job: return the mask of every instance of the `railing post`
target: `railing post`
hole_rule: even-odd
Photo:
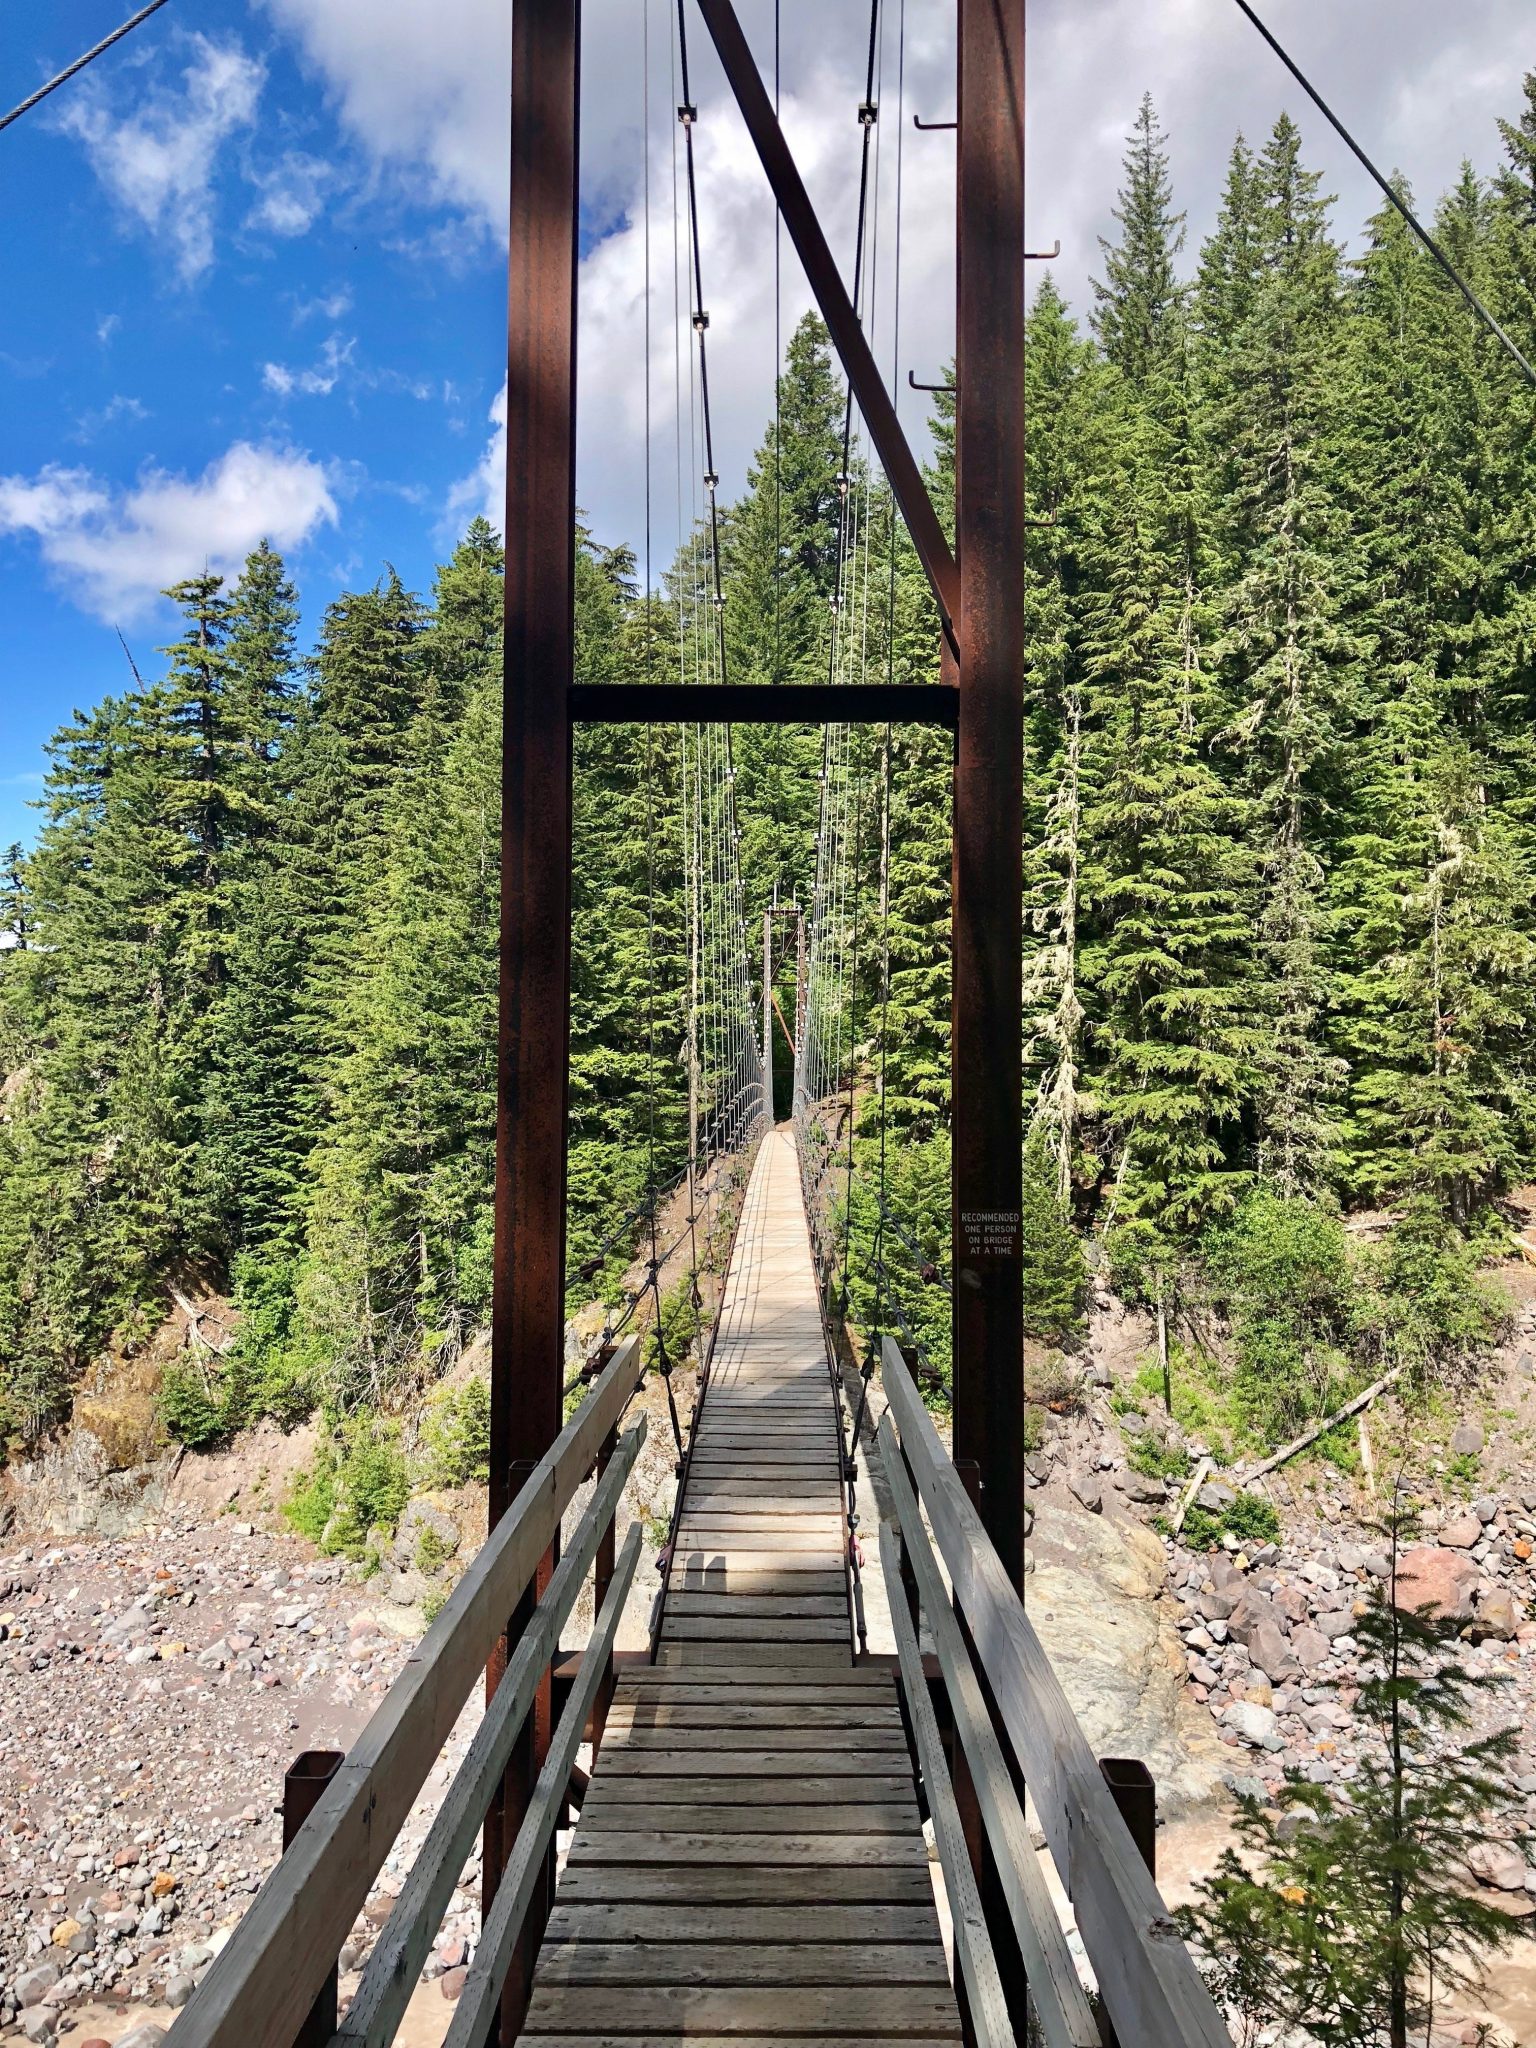
[[[310,1750],[300,1753],[289,1766],[284,1777],[282,1807],[282,1848],[286,1853],[344,1759],[340,1751]],[[336,2031],[338,2020],[338,1968],[334,1960],[327,1979],[294,2039],[293,2048],[324,2048]]]
[[[1106,1786],[1128,1830],[1135,1848],[1150,1875],[1156,1877],[1156,1786],[1150,1771],[1140,1759],[1099,1758],[1099,1770]],[[1104,2048],[1121,2048],[1120,2041],[1106,2010],[1100,2014]]]

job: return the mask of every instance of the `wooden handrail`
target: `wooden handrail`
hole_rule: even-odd
[[[630,1399],[638,1374],[638,1337],[627,1338],[478,1552],[288,1850],[171,2027],[177,2048],[289,2048],[367,1897],[369,1890],[506,1622],[557,1532],[562,1514]]]
[[[353,2048],[383,2048],[394,2036],[543,1674],[559,1645],[559,1635],[592,1566],[646,1434],[644,1417],[623,1436],[514,1654],[427,1835],[365,1969],[336,2040]]]
[[[1113,1803],[1079,1724],[1019,1598],[946,1452],[895,1343],[887,1336],[882,1343],[882,1382],[905,1454],[998,1711],[1028,1787],[1118,2038],[1142,2048],[1230,2048],[1230,2035]]]
[[[918,1639],[901,1578],[900,1541],[891,1522],[881,1521],[879,1544],[908,1715],[943,1874],[953,1933],[957,1975],[964,1983],[976,2048],[1010,2048],[1017,2039],[1007,2005],[942,1746],[942,1740],[929,1692]]]
[[[977,1800],[994,1855],[1046,2048],[1102,2048],[1102,2039],[1031,1845],[1025,1817],[958,1624],[951,1610],[895,1437],[895,1425],[888,1410],[877,1439],[882,1465],[948,1692],[956,1732],[964,1748]]]

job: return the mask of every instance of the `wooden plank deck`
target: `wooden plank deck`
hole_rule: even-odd
[[[708,1389],[700,1412],[656,1664],[622,1676],[539,1959],[523,2041],[561,2040],[565,2048],[633,2048],[674,2041],[744,2048],[891,2042],[926,2048],[960,2040],[893,1677],[853,1665],[837,1431],[792,1134],[767,1135],[755,1165],[732,1258]]]

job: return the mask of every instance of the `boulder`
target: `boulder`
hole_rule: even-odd
[[[1281,1682],[1300,1675],[1301,1666],[1290,1642],[1274,1622],[1266,1620],[1258,1623],[1251,1631],[1246,1645],[1251,1662],[1273,1682]]]
[[[427,1499],[418,1497],[409,1503],[402,1514],[393,1539],[391,1554],[398,1567],[430,1571],[456,1554],[461,1544],[461,1531],[453,1517]]]
[[[1074,1470],[1068,1474],[1068,1487],[1074,1497],[1090,1513],[1102,1512],[1103,1498],[1102,1484],[1095,1474]]]
[[[1514,1638],[1517,1624],[1512,1597],[1504,1587],[1486,1587],[1479,1594],[1473,1625],[1473,1637],[1509,1641]]]
[[[1484,1433],[1482,1427],[1475,1423],[1463,1423],[1453,1431],[1450,1442],[1451,1455],[1458,1457],[1475,1457],[1480,1455],[1484,1447]]]
[[[12,1988],[13,2001],[20,2008],[25,2009],[41,2003],[48,1993],[58,1984],[61,1974],[59,1967],[49,1961],[21,1973],[16,1979]]]
[[[1161,1539],[1135,1521],[1042,1502],[1037,1495],[1028,1613],[1094,1753],[1143,1757],[1158,1783],[1160,1811],[1178,1814],[1215,1798],[1226,1753],[1216,1740],[1211,1717],[1189,1695],[1187,1652],[1157,1597],[1164,1588],[1168,1563]],[[1220,1675],[1202,1658],[1203,1671],[1194,1681],[1211,1687]]]
[[[1291,1641],[1291,1648],[1297,1660],[1305,1670],[1313,1670],[1331,1654],[1332,1645],[1328,1637],[1317,1629],[1310,1627],[1303,1627],[1294,1631]]]
[[[1351,1610],[1334,1610],[1320,1615],[1316,1618],[1315,1627],[1330,1642],[1350,1633],[1357,1618]]]
[[[1224,1711],[1221,1718],[1223,1726],[1231,1730],[1249,1747],[1266,1748],[1279,1746],[1278,1719],[1271,1708],[1246,1699],[1232,1702]]]
[[[1525,1889],[1529,1868],[1523,1854],[1510,1843],[1491,1840],[1476,1843],[1467,1856],[1467,1867],[1479,1882],[1493,1889],[1509,1892]]]
[[[1473,1618],[1473,1595],[1478,1583],[1478,1571],[1473,1561],[1458,1550],[1433,1546],[1415,1546],[1399,1558],[1395,1604],[1404,1611],[1413,1612],[1428,1608],[1432,1618],[1463,1623]]]
[[[1468,1550],[1480,1541],[1482,1534],[1482,1524],[1476,1515],[1468,1513],[1457,1516],[1443,1524],[1439,1533],[1442,1545],[1453,1549]]]

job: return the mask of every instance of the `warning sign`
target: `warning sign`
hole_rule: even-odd
[[[968,1264],[1017,1259],[1020,1253],[1020,1213],[1016,1210],[964,1211],[960,1216],[963,1257]]]

